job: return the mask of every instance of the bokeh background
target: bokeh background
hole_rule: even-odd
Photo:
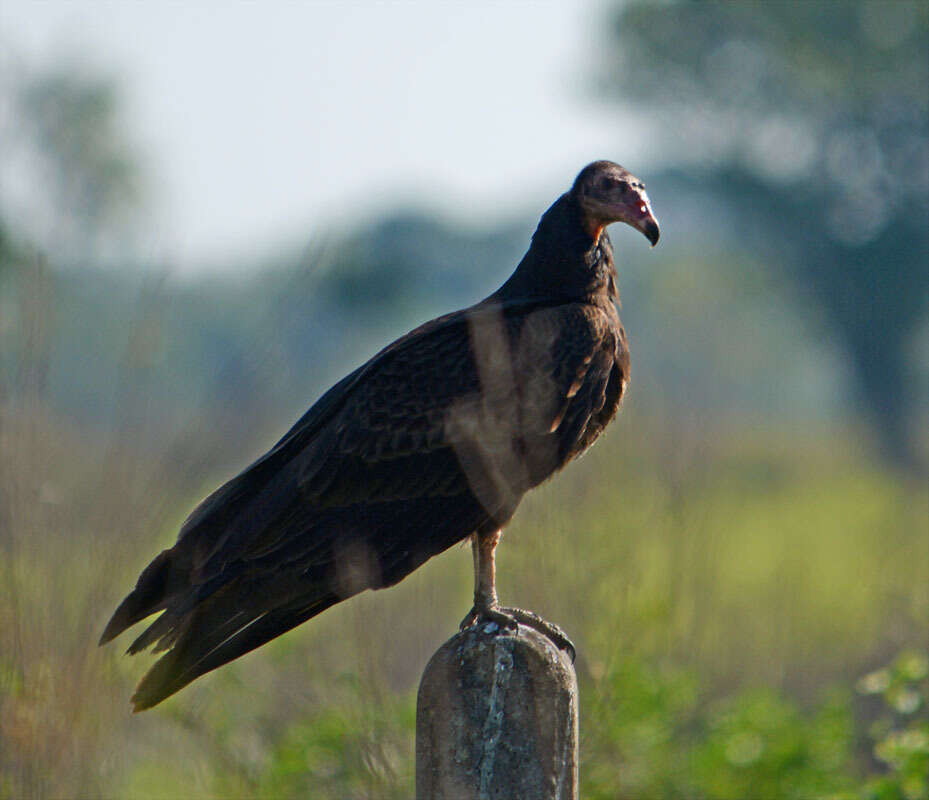
[[[501,597],[561,623],[579,646],[583,797],[732,799],[929,798],[929,265],[929,5],[905,0],[774,2],[160,4],[7,0],[0,9],[0,798],[411,797],[415,690],[424,664],[470,606],[470,552],[454,547],[393,589],[361,596],[193,685],[152,712],[131,716],[127,697],[152,658],[95,646],[105,620],[153,554],[170,543],[195,502],[269,446],[330,383],[423,319],[478,300],[502,283],[522,254],[539,215],[590,159],[620,161],[646,181],[663,233],[654,252],[630,229],[613,230],[634,375],[624,413],[593,451],[526,500],[499,549]]]

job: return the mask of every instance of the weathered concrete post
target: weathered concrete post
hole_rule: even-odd
[[[497,631],[494,624],[466,629],[443,644],[428,663],[419,688],[417,711],[416,757],[416,800],[575,800],[578,796],[578,697],[576,674],[569,656],[535,630],[519,625],[518,634]]]

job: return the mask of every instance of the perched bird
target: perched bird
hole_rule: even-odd
[[[470,536],[474,555],[475,603],[461,627],[489,619],[509,628],[520,622],[541,630],[562,647],[574,650],[559,629],[530,612],[499,607],[495,585],[494,548],[524,494],[586,450],[615,416],[629,377],[629,353],[617,309],[616,271],[606,225],[625,221],[656,244],[660,233],[642,182],[614,162],[596,161],[582,170],[573,185],[543,214],[528,250],[510,278],[483,302],[428,322],[392,343],[325,393],[272,449],[201,502],[183,524],[176,544],[153,559],[107,624],[101,645],[154,612],[162,612],[128,649],[133,654],[151,645],[165,653],[143,678],[131,700],[137,712],[155,705],[203,674],[237,658],[360,591],[392,586],[433,556]]]

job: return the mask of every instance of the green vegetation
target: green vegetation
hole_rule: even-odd
[[[562,623],[578,643],[582,698],[583,796],[594,798],[923,798],[927,765],[926,621],[929,617],[929,549],[926,492],[875,465],[846,432],[815,438],[747,429],[716,432],[671,430],[632,407],[598,448],[527,500],[505,537],[500,556],[502,599],[527,605]],[[102,621],[154,547],[168,545],[188,507],[218,476],[170,458],[179,445],[167,439],[158,455],[63,427],[37,405],[33,415],[5,419],[3,430],[4,554],[0,584],[0,796],[233,797],[400,798],[411,794],[415,688],[425,661],[454,628],[470,599],[469,553],[456,547],[394,589],[362,596],[186,689],[155,712],[131,716],[127,696],[151,657],[126,658],[117,648],[94,648]]]

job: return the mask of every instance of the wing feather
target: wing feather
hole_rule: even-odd
[[[255,647],[353,593],[394,583],[428,558],[480,528],[508,521],[524,492],[560,467],[603,407],[609,373],[603,344],[611,322],[602,311],[586,305],[550,306],[522,302],[505,305],[488,303],[428,323],[384,350],[328,391],[267,454],[204,500],[183,525],[177,544],[151,565],[106,629],[106,639],[157,610],[164,612],[129,648],[133,652],[148,646],[168,650],[141,683],[135,700],[138,708],[155,704],[199,675]]]

